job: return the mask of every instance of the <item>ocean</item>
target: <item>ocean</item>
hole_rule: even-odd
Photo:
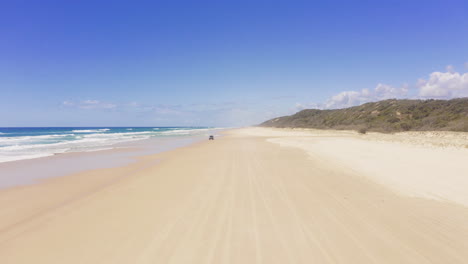
[[[126,142],[139,141],[154,138],[165,138],[203,136],[207,136],[218,128],[204,127],[36,127],[32,128],[0,128],[0,163],[5,162],[46,157],[61,153],[80,152],[88,152],[115,148],[117,144]]]

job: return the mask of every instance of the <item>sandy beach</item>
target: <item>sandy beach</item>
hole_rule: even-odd
[[[93,170],[45,180],[40,183],[0,190],[0,263],[16,264],[29,263],[271,263],[468,263],[468,142],[466,133],[412,133],[391,135],[375,134],[360,135],[354,132],[253,128],[225,131],[223,137],[152,155],[140,157],[137,162],[122,167]]]

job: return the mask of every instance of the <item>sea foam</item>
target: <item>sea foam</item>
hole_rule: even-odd
[[[211,129],[203,128],[138,128],[133,128],[32,128],[14,128],[9,131],[2,130],[0,138],[0,162],[19,160],[51,156],[55,154],[73,152],[85,152],[109,149],[113,148],[114,144],[143,140],[155,137],[171,137],[201,135]]]

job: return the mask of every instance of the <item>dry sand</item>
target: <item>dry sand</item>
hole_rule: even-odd
[[[448,132],[409,132],[393,134],[370,133],[365,136],[352,131],[333,131],[298,129],[285,129],[251,128],[238,131],[244,135],[253,135],[265,137],[267,141],[278,144],[284,147],[295,147],[306,151],[312,159],[328,162],[334,167],[340,166],[344,169],[389,187],[401,194],[456,202],[468,207],[468,133]]]
[[[468,263],[468,208],[463,205],[464,198],[459,193],[453,199],[437,200],[419,197],[419,192],[412,196],[400,195],[411,191],[399,189],[379,176],[373,176],[361,168],[367,159],[381,164],[371,170],[385,170],[399,163],[367,155],[361,150],[377,152],[391,146],[395,148],[385,152],[401,150],[410,152],[422,146],[386,141],[382,139],[365,139],[339,132],[324,132],[260,129],[244,129],[228,132],[225,137],[168,152],[141,158],[138,162],[121,168],[105,169],[52,179],[39,184],[8,189],[0,192],[0,263],[262,263]],[[434,145],[424,150],[438,153],[441,162],[446,162],[445,150],[460,150],[459,155],[465,155],[461,147],[441,148]],[[355,160],[366,159],[359,165],[348,163],[343,156],[356,155]],[[327,146],[313,147],[317,142],[337,149],[331,154],[323,150]],[[336,157],[332,154],[348,148],[355,150]],[[446,172],[447,185],[453,184],[453,176]],[[432,176],[429,181],[445,182]],[[433,184],[411,180],[416,184]],[[428,162],[426,166],[438,166]],[[460,179],[456,183],[465,183]]]

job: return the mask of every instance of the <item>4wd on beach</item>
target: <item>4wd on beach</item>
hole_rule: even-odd
[[[209,140],[214,140],[214,136],[212,135],[210,135],[209,138]]]

